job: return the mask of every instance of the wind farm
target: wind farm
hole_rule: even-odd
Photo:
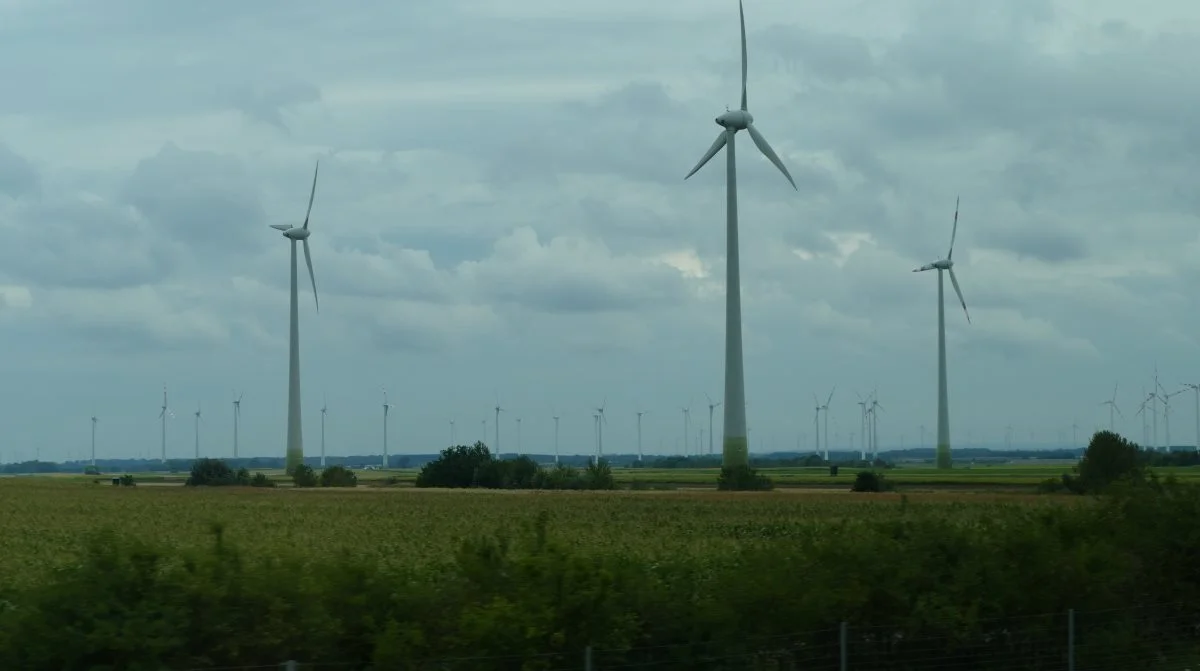
[[[1200,250],[1192,92],[1184,64],[1200,53],[1200,8],[1048,5],[945,11],[873,0],[857,7],[763,2],[543,4],[521,1],[421,7],[377,3],[348,12],[317,5],[286,14],[248,2],[192,12],[80,7],[67,14],[31,3],[0,7],[9,74],[0,115],[0,365],[0,535],[0,668],[372,668],[739,669],[1106,668],[1132,658],[1151,668],[1200,668],[1200,579],[1192,569],[1200,491],[1200,312],[1193,308]]]

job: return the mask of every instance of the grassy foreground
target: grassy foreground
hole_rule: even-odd
[[[1119,655],[1150,661],[1195,652],[1200,612],[1200,488],[1148,486],[1108,498],[957,492],[858,495],[798,489],[761,493],[697,491],[537,492],[361,487],[353,490],[148,487],[119,488],[62,478],[0,479],[0,535],[0,668],[194,668],[277,663],[286,659],[351,668],[542,670],[580,668],[584,648],[597,650],[596,668],[739,669],[837,668],[840,622],[848,622],[854,670],[947,668],[1062,669],[1067,608],[1079,610],[1078,668],[1095,668]]]

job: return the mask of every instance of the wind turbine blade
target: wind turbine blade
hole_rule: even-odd
[[[947,257],[948,260],[952,258],[954,244],[956,235],[958,211],[959,209],[959,197],[956,195],[956,206],[954,216],[952,231],[952,236],[949,251]]]
[[[795,182],[782,162],[766,140],[753,124],[746,127],[752,139],[761,152],[782,172],[794,189],[798,191]]]
[[[748,63],[745,24],[743,3],[739,0],[739,13],[741,33],[741,54],[742,76],[741,110],[745,111],[748,109],[747,104],[747,83]]]
[[[269,226],[275,230],[284,231],[289,230],[292,226],[285,224],[274,224]]]
[[[315,189],[317,181],[317,177],[319,170],[319,158],[314,171],[314,177],[310,193],[310,199],[303,226],[304,229],[308,229],[309,225],[309,218],[315,195]]]
[[[685,180],[689,178],[704,166],[718,152],[724,147],[727,141],[727,136],[725,131],[721,131],[717,138],[709,149],[691,171],[685,176]]]
[[[949,271],[950,278],[967,318],[969,323],[971,322],[967,308],[960,287],[952,267]]]
[[[1120,409],[1119,407],[1114,404],[1112,407],[1117,413],[1119,415],[1123,418],[1123,414]]]
[[[825,405],[827,406],[830,404],[836,390],[836,385],[831,391],[828,397],[827,401]]]
[[[319,311],[319,300],[317,297],[317,291],[315,283],[315,277],[311,260],[310,249],[308,239],[304,239],[303,243],[303,247],[305,259],[310,276],[314,293],[314,299],[318,313]]]

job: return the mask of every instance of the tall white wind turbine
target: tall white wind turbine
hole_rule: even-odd
[[[499,447],[500,443],[499,438],[500,421],[499,420],[500,413],[505,410],[500,405],[498,395],[495,409],[495,437],[494,454],[498,456],[500,455]]]
[[[686,406],[681,408],[683,416],[683,444],[682,446],[683,456],[687,457],[689,446],[689,442],[690,410],[691,398]]]
[[[95,416],[91,416],[91,452],[90,465],[95,468],[96,462],[95,438],[96,436],[96,426],[99,419]]]
[[[198,401],[197,409],[194,414],[195,420],[195,459],[200,459],[200,436],[199,432],[202,415],[200,404]]]
[[[868,404],[858,392],[854,392],[859,399],[857,404],[860,408],[860,425],[861,459],[865,461],[867,458],[869,437],[867,433],[867,406]]]
[[[234,431],[233,438],[233,455],[234,459],[239,458],[239,432],[240,410],[240,405],[244,392],[238,395],[236,399],[232,401],[233,409],[233,427]]]
[[[637,420],[637,438],[638,460],[640,463],[643,459],[642,438],[642,419],[645,414],[648,414],[648,411],[642,411],[640,410],[636,412]]]
[[[822,406],[818,398],[814,392],[813,396],[814,400],[814,423],[815,449],[814,453],[818,455],[822,455],[821,448],[820,419]]]
[[[168,398],[166,385],[164,383],[163,390],[163,399],[160,412],[161,430],[161,463],[167,464],[166,437],[166,426],[168,418],[174,418],[175,416],[168,404]]]
[[[1195,416],[1196,428],[1195,439],[1196,451],[1200,453],[1200,384],[1192,383],[1184,383],[1183,388],[1193,390],[1195,395]]]
[[[606,405],[606,398],[600,407],[596,408],[597,418],[597,442],[598,458],[603,458],[603,427],[607,422],[605,413]]]
[[[552,407],[552,416],[554,423],[554,450],[555,464],[558,465],[560,456],[559,449],[559,422],[561,415]]]
[[[709,420],[709,429],[708,427],[709,437],[708,454],[710,457],[713,453],[713,416],[715,408],[721,406],[724,402],[714,402],[710,396],[705,393],[707,400],[708,398]]]
[[[1160,383],[1159,388],[1163,405],[1163,414],[1165,429],[1165,443],[1164,447],[1165,451],[1169,453],[1172,447],[1170,435],[1170,424],[1169,420],[1170,408],[1170,399],[1174,396],[1182,392],[1183,390],[1168,393]]]
[[[1111,398],[1101,403],[1101,405],[1105,405],[1109,407],[1110,423],[1109,431],[1114,433],[1115,429],[1114,412],[1123,416],[1116,402],[1117,391],[1119,383],[1115,383],[1113,392]]]
[[[946,258],[917,268],[912,272],[919,272],[937,269],[938,273],[938,423],[936,457],[936,468],[947,469],[952,467],[950,440],[945,335],[944,294],[944,282],[943,273],[948,272],[969,324],[970,319],[962,292],[953,269],[954,265],[952,258],[956,234],[959,202],[957,198],[949,250]]]
[[[746,130],[761,153],[776,166],[795,189],[794,181],[784,165],[761,133],[757,130],[747,105],[747,56],[744,11],[739,0],[739,12],[741,31],[741,109],[725,112],[714,120],[723,129],[708,150],[684,179],[690,178],[722,149],[726,148],[727,176],[727,244],[725,378],[723,432],[723,466],[748,465],[748,458],[741,318],[740,272],[735,144],[736,132]]]
[[[830,446],[828,430],[828,422],[829,406],[836,389],[836,385],[831,391],[825,403],[820,408],[824,415],[824,440],[825,448],[824,457],[826,461],[829,461],[829,448]]]
[[[326,465],[325,433],[327,410],[327,401],[323,394],[323,404],[321,410],[321,430],[320,453],[320,464],[323,469]]]
[[[309,221],[315,195],[319,165],[319,160],[315,168],[308,207],[302,226],[294,227],[284,224],[275,224],[270,226],[281,232],[290,242],[291,253],[290,274],[290,318],[288,419],[285,467],[288,474],[292,473],[297,466],[303,463],[302,415],[300,393],[299,319],[298,292],[297,242],[302,242],[304,255],[313,289],[316,308],[319,313],[319,305],[308,239],[310,235]]]
[[[872,392],[870,416],[871,448],[873,458],[878,458],[878,445],[877,418],[879,410],[884,410],[883,406],[878,401],[877,389]]]
[[[454,446],[456,441],[456,422],[454,418],[449,419],[450,433],[450,446]]]
[[[388,448],[388,420],[390,408],[394,406],[389,403],[386,388],[382,388],[383,398],[383,447],[382,466],[385,470],[389,467]]]

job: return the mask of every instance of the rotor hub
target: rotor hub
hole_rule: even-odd
[[[283,232],[284,237],[297,241],[301,241],[307,239],[310,235],[310,230],[300,227],[295,227],[287,230]]]
[[[716,124],[730,130],[738,131],[748,128],[753,122],[753,117],[748,111],[740,110],[735,110],[726,112],[715,119]]]

